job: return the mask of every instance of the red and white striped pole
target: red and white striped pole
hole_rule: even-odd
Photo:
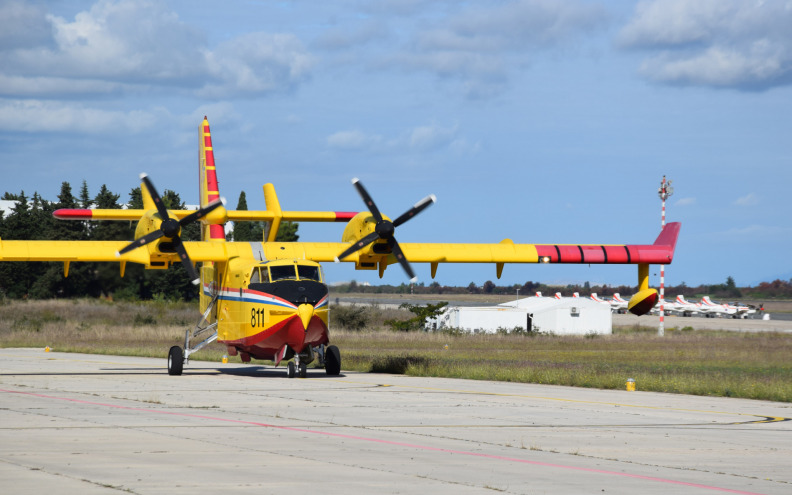
[[[666,181],[666,178],[664,174],[658,193],[662,201],[661,229],[665,227],[665,218],[666,208],[665,203],[667,198],[672,195],[673,189],[670,185],[672,181]],[[658,336],[664,336],[664,265],[660,265],[660,306]]]

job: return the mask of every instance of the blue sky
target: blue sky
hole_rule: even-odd
[[[622,2],[525,0],[496,2],[406,1],[264,2],[110,1],[0,2],[0,151],[1,191],[34,193],[54,200],[64,180],[77,191],[84,179],[94,195],[103,183],[126,199],[140,172],[149,172],[159,189],[176,189],[187,203],[197,203],[197,127],[205,114],[211,123],[221,191],[233,208],[242,189],[251,209],[264,208],[261,185],[273,181],[285,210],[362,210],[349,179],[359,176],[386,215],[394,217],[431,192],[439,202],[397,231],[399,242],[498,242],[505,237],[521,243],[651,243],[661,228],[658,186],[665,173],[676,188],[668,203],[668,220],[683,223],[675,261],[666,271],[668,284],[718,283],[733,275],[739,286],[792,276],[792,232],[787,195],[792,173],[792,2],[723,0]],[[512,265],[505,268],[500,284],[526,282],[636,284],[635,267]],[[486,265],[444,265],[438,272],[439,283],[456,285],[495,280],[495,267]],[[339,241],[343,225],[302,224],[301,240]],[[346,264],[325,266],[330,280],[378,281],[375,272],[358,272]],[[386,272],[384,283],[407,281],[395,265]],[[416,265],[420,280],[430,283],[429,266]]]

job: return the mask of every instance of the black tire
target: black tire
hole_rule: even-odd
[[[300,363],[298,371],[299,371],[299,377],[302,378],[306,378],[307,376],[307,365],[304,363]]]
[[[168,356],[168,375],[182,375],[184,361],[184,357],[182,349],[178,346],[174,346],[170,348]]]
[[[341,358],[339,349],[336,346],[332,345],[326,348],[325,353],[325,366],[326,374],[332,376],[337,376],[340,374],[341,366]]]
[[[296,367],[294,362],[290,361],[287,365],[287,377],[290,378],[294,378],[296,373]]]

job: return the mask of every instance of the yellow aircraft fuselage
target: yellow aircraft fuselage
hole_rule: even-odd
[[[205,269],[202,286],[202,306],[216,298],[213,317],[217,324],[218,342],[226,345],[230,355],[240,355],[243,361],[248,361],[252,358],[279,362],[283,359],[289,359],[293,353],[301,353],[308,347],[315,347],[328,343],[328,292],[319,263],[305,260],[289,260],[257,261],[247,258],[234,258],[228,262],[222,271],[217,267]],[[212,276],[212,270],[217,270],[216,276]]]

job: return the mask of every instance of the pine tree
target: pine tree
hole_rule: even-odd
[[[84,209],[89,209],[92,205],[94,203],[91,199],[89,193],[87,182],[83,180],[81,188],[80,197],[80,207]]]
[[[297,232],[299,225],[297,222],[286,221],[281,223],[276,237],[276,242],[297,242],[299,238]]]
[[[37,278],[48,268],[41,263],[29,262],[8,262],[0,264],[0,294],[10,298],[17,299],[26,297]],[[11,197],[17,201],[10,214],[0,222],[0,239],[13,240],[22,240],[37,239],[40,234],[36,224],[26,195],[22,190],[19,195],[10,195],[6,193],[5,198]],[[33,197],[39,197],[35,193]]]
[[[141,188],[137,187],[131,190],[129,194],[129,209],[143,209],[143,202]]]
[[[233,240],[236,242],[249,242],[262,241],[261,237],[254,239],[252,229],[252,223],[245,221],[238,221],[234,223],[232,232]],[[241,191],[236,209],[240,211],[247,211],[248,209],[245,191]]]
[[[120,268],[118,263],[95,263],[96,280],[98,285],[97,289],[103,295],[108,296],[119,291],[136,292],[138,285],[134,275],[143,276],[139,266],[134,268],[132,264],[127,266],[124,278],[120,278]],[[95,223],[90,233],[90,240],[101,240],[132,241],[134,237],[134,223],[130,222],[110,221],[100,221]],[[104,183],[93,201],[99,209],[121,209],[119,202],[120,195],[112,193]],[[134,290],[128,289],[133,286]]]

